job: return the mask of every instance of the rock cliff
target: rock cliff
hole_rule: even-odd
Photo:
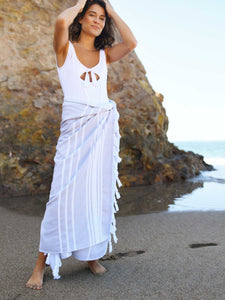
[[[63,97],[55,66],[55,60],[52,45],[52,39],[55,19],[59,13],[68,7],[74,5],[74,1],[44,0],[30,0],[6,1],[0,0],[2,14],[0,18],[0,70],[0,179],[1,190],[8,194],[18,195],[36,193],[44,193],[49,191],[53,168],[53,159],[60,126],[61,108]],[[205,163],[202,156],[189,152],[182,151],[167,140],[168,120],[163,104],[163,96],[153,90],[146,77],[144,68],[134,51],[119,62],[112,64],[109,68],[109,82],[108,87],[109,97],[116,101],[120,115],[121,149],[120,155],[122,159],[119,168],[120,178],[124,186],[131,186],[158,183],[181,180],[197,175],[200,170],[211,169]]]

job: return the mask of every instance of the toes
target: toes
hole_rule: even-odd
[[[100,275],[105,273],[107,270],[105,268],[104,270],[100,270],[98,274],[100,274]]]
[[[37,290],[41,290],[42,288],[42,286],[37,286]]]
[[[26,283],[26,287],[31,287],[31,284],[30,283]]]
[[[100,275],[106,272],[108,270],[101,265],[100,266],[96,267],[98,268],[89,266],[89,268],[92,272],[92,273],[96,275]]]
[[[36,290],[38,286],[36,285],[38,284],[33,284],[32,289]]]
[[[28,283],[27,282],[26,287],[33,289],[34,289],[34,286],[36,286],[30,283]]]
[[[42,289],[42,285],[33,284],[29,283],[26,283],[26,287],[36,290],[41,290]]]

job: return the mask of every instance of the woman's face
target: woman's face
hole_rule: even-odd
[[[98,4],[94,4],[89,7],[84,16],[83,19],[80,20],[80,23],[82,27],[82,31],[94,36],[99,36],[104,28],[106,20],[105,10],[99,5]]]

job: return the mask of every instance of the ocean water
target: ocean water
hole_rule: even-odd
[[[206,162],[209,163],[213,163],[219,165],[225,165],[225,140],[223,141],[185,141],[173,142],[177,147],[186,151],[192,151],[199,154],[203,155]]]
[[[189,182],[198,183],[198,182],[203,184],[194,190],[190,193],[174,199],[174,204],[169,205],[168,211],[191,211],[198,210],[196,211],[219,210],[225,210],[225,141],[182,141],[178,142],[172,142],[180,149],[187,151],[192,151],[199,154],[203,155],[205,162],[214,166],[215,170],[213,171],[202,171],[199,176],[188,180]]]

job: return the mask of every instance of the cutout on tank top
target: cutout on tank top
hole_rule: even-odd
[[[88,72],[85,72],[80,76],[81,79],[85,81],[85,79],[87,75],[87,73],[88,73],[89,77],[89,81],[92,82],[92,75],[90,71]],[[97,73],[94,73],[95,76],[97,81],[101,78],[100,77]]]

